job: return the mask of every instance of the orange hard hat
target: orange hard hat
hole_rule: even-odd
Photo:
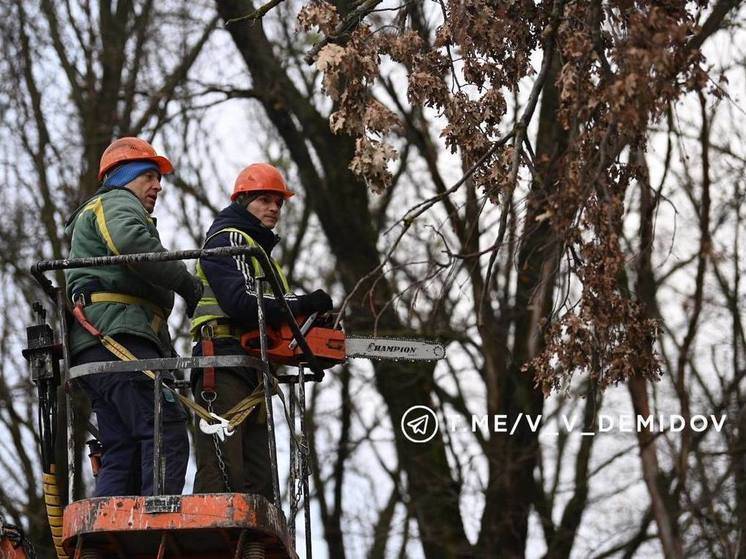
[[[234,201],[241,193],[266,191],[278,193],[285,199],[291,198],[294,194],[288,187],[283,176],[277,168],[267,163],[256,163],[248,166],[241,171],[235,181],[233,194],[231,196],[231,201]]]
[[[159,170],[162,175],[172,173],[174,169],[172,164],[166,157],[157,155],[156,151],[147,141],[134,137],[124,137],[116,140],[108,146],[101,157],[98,175],[98,180],[101,180],[108,171],[120,163],[128,161],[139,160],[152,161],[158,165]]]

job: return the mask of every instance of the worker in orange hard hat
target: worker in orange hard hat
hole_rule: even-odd
[[[202,294],[202,282],[189,273],[181,261],[134,264],[133,265],[79,268],[65,271],[68,296],[91,323],[105,335],[111,336],[140,359],[172,356],[174,351],[167,324],[174,302],[174,291],[184,298],[190,317]],[[71,238],[70,258],[82,258],[165,251],[151,215],[161,188],[161,176],[173,172],[173,166],[167,158],[158,154],[148,142],[138,138],[126,137],[115,140],[102,154],[98,176],[102,187],[75,212],[65,229]],[[151,495],[153,488],[153,421],[154,393],[152,381],[140,372],[127,373],[99,373],[80,378],[79,383],[88,395],[98,419],[98,428],[103,449],[102,466],[96,481],[96,496]],[[189,454],[185,412],[170,392],[163,394],[163,452],[165,456],[165,493],[179,494],[183,487]],[[82,364],[117,359],[77,321],[70,329],[70,345],[73,364]]]
[[[193,351],[195,355],[238,355],[246,353],[240,344],[241,334],[258,328],[257,300],[254,280],[262,272],[257,260],[240,257],[202,257],[197,264],[197,275],[204,284],[204,295],[197,306],[192,322],[192,332],[197,342]],[[208,231],[204,248],[239,246],[260,247],[269,256],[280,239],[273,231],[279,223],[284,203],[294,195],[278,169],[266,163],[255,163],[242,170],[236,179],[230,205],[220,212]],[[237,427],[238,432],[221,442],[197,429],[195,439],[197,466],[194,489],[197,493],[231,491],[261,494],[271,499],[273,495],[266,425],[257,420],[258,409]],[[261,373],[251,367],[204,369],[192,375],[193,392],[197,400],[219,415],[227,411],[251,393],[261,383]],[[302,315],[332,310],[332,300],[324,290],[297,296],[290,291],[287,280],[279,265],[270,258],[284,289],[293,314]],[[280,306],[269,292],[265,298],[264,313],[268,324],[278,327],[284,318]],[[220,457],[226,468],[221,468]]]
[[[277,168],[267,163],[256,163],[246,167],[241,171],[236,179],[234,186],[234,190],[231,196],[231,201],[235,201],[241,194],[255,195],[259,193],[275,193],[286,200],[295,195],[288,187],[283,176]]]
[[[112,142],[106,149],[102,155],[97,177],[100,182],[109,171],[116,167],[120,167],[124,163],[136,161],[148,161],[154,163],[161,175],[171,174],[174,170],[171,163],[166,157],[157,155],[156,151],[147,141],[134,137],[123,137]]]

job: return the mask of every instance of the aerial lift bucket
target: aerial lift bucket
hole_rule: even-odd
[[[259,495],[228,493],[189,495],[161,495],[160,428],[160,398],[155,398],[154,453],[154,495],[105,497],[75,500],[72,492],[75,487],[73,417],[70,395],[75,378],[100,372],[157,370],[156,387],[160,386],[160,370],[249,366],[262,370],[266,387],[271,385],[267,335],[263,309],[262,283],[268,282],[286,314],[291,335],[307,359],[300,359],[298,374],[278,376],[278,381],[289,383],[292,391],[290,401],[291,465],[300,459],[303,479],[297,480],[297,468],[291,467],[290,482],[293,489],[300,483],[305,509],[306,558],[311,558],[310,508],[308,498],[307,461],[300,449],[305,446],[304,420],[305,381],[323,379],[323,371],[293,317],[273,268],[264,252],[254,247],[228,247],[216,249],[152,253],[107,257],[37,262],[31,272],[57,306],[57,321],[60,326],[59,342],[54,342],[42,308],[35,304],[37,323],[28,329],[29,347],[25,352],[40,395],[40,423],[45,479],[54,480],[54,453],[56,402],[50,401],[60,382],[65,384],[68,452],[68,493],[61,524],[48,513],[59,558],[88,559],[118,558],[163,559],[168,557],[213,559],[232,558],[296,558],[294,525],[297,503],[293,494],[290,504],[290,523],[285,519],[280,500],[271,391],[266,390],[267,426],[273,477],[273,503]],[[207,255],[230,256],[239,254],[256,258],[267,275],[258,281],[260,347],[257,356],[211,356],[103,362],[70,367],[66,328],[69,303],[62,288],[56,287],[43,275],[45,271],[72,268],[196,258]],[[301,425],[300,444],[295,437],[295,389],[298,385]],[[57,496],[51,509],[48,500],[48,511],[62,510],[64,498]],[[304,366],[311,368],[312,375],[304,376]]]

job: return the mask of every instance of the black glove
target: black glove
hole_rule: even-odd
[[[182,283],[178,291],[179,295],[185,300],[186,306],[186,313],[189,318],[193,316],[197,305],[201,298],[203,293],[203,283],[195,276],[189,275]]]
[[[304,295],[299,298],[301,303],[301,310],[303,314],[308,315],[317,312],[321,313],[332,310],[333,304],[331,297],[323,290],[319,289],[308,295]]]

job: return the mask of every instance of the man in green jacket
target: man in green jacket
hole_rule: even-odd
[[[72,301],[83,303],[87,319],[104,334],[113,337],[139,359],[172,356],[174,351],[166,322],[174,304],[174,291],[186,301],[187,314],[191,316],[202,292],[201,282],[190,274],[181,261],[152,263],[71,269],[66,271],[67,292]],[[173,167],[168,159],[157,154],[150,144],[141,139],[128,137],[115,140],[103,153],[98,177],[103,186],[73,214],[66,227],[66,233],[71,236],[70,258],[81,258],[164,251],[152,214],[161,187],[160,176],[173,172]],[[97,477],[95,496],[132,495],[150,495],[153,491],[153,382],[140,372],[128,373],[97,373],[81,378],[79,382],[88,395],[97,416],[100,439],[104,449],[101,469]],[[180,494],[183,487],[189,453],[185,411],[167,390],[163,395],[163,458],[165,462],[164,490],[166,494]],[[73,364],[117,360],[114,356],[76,322],[70,328],[70,348]]]

